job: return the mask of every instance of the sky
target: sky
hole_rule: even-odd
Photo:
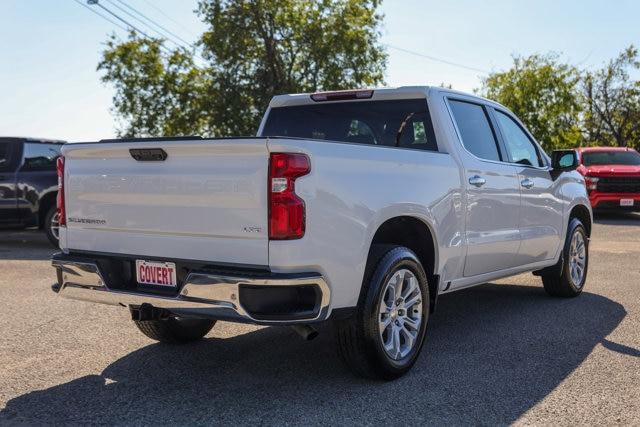
[[[385,81],[388,86],[451,84],[454,89],[470,91],[480,86],[481,79],[486,73],[508,69],[514,55],[557,52],[562,60],[582,68],[596,69],[631,44],[640,46],[640,1],[550,0],[527,1],[511,0],[385,0],[380,10],[385,14],[381,41],[386,45],[389,56]],[[114,31],[123,37],[124,31],[94,14],[75,0],[0,0],[0,136],[26,136],[81,141],[115,137],[118,122],[111,113],[113,89],[101,82],[96,67],[108,36]],[[122,0],[189,42],[195,41],[204,28],[195,12],[197,0]],[[411,54],[395,48],[400,48],[475,69],[471,70]],[[117,11],[109,2],[119,4],[117,0],[99,0],[106,6]]]

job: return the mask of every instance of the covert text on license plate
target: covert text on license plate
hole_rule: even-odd
[[[148,284],[160,286],[173,287],[177,287],[176,272],[176,268],[175,263],[169,262],[161,262],[141,260],[136,260],[136,270],[137,282],[141,284]]]

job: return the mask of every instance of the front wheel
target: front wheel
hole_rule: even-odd
[[[139,321],[134,319],[134,322],[140,331],[148,337],[159,342],[176,344],[190,342],[198,340],[202,338],[212,329],[216,322],[215,320],[185,318],[173,316],[163,319]]]
[[[561,258],[557,264],[542,274],[542,279],[545,291],[551,296],[566,297],[574,297],[579,295],[582,291],[587,278],[588,264],[588,238],[584,226],[580,220],[573,218],[569,224],[567,235]]]
[[[378,246],[373,248],[365,273],[362,292],[356,314],[348,319],[338,320],[333,324],[339,356],[354,373],[364,377],[391,380],[399,377],[409,371],[417,359],[424,342],[429,312],[429,296],[426,273],[416,255],[408,248],[397,246]]]

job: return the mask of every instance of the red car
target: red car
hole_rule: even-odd
[[[577,170],[584,176],[591,204],[593,209],[614,209],[636,211],[640,211],[640,154],[633,149],[621,147],[592,147],[577,149],[580,165]]]

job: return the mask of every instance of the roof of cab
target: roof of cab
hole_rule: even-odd
[[[421,99],[429,97],[434,92],[446,93],[455,96],[477,99],[489,104],[492,104],[507,109],[497,102],[472,94],[442,87],[430,86],[402,86],[400,87],[367,88],[359,89],[355,89],[352,91],[372,91],[373,93],[371,97],[359,99],[355,98],[351,99],[329,100],[320,102],[325,103],[356,102],[365,102],[375,100],[416,99]],[[272,98],[269,107],[274,108],[288,106],[311,105],[317,103],[311,98],[314,93],[300,93],[298,94],[291,94],[277,95]],[[340,91],[317,92],[323,93],[342,92]]]
[[[417,99],[426,98],[429,88],[428,86],[406,86],[404,87],[368,88],[358,89],[354,89],[354,91],[373,91],[372,97],[364,99],[348,99],[321,101],[324,103],[354,102],[364,102],[374,100],[412,99]],[[299,93],[297,94],[287,94],[274,96],[270,102],[269,106],[273,108],[287,106],[305,105],[316,104],[310,97],[315,93]],[[322,93],[341,92],[339,91],[328,91]]]

